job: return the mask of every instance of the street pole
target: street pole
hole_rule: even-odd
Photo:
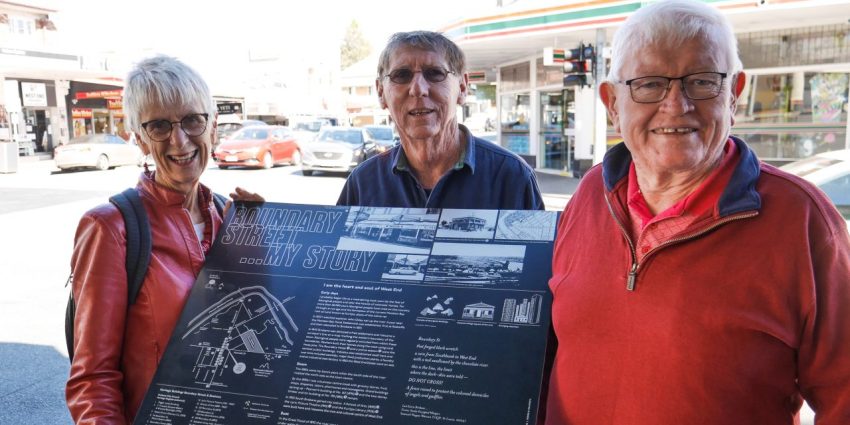
[[[596,42],[594,68],[595,79],[594,100],[592,119],[594,140],[593,161],[594,164],[601,163],[607,149],[607,117],[605,109],[601,101],[600,94],[600,84],[605,78],[606,65],[603,53],[606,43],[606,31],[603,27],[596,30]]]

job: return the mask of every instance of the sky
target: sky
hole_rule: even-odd
[[[420,3],[409,3],[396,0],[365,0],[333,1],[329,0],[283,1],[243,0],[229,1],[169,0],[80,0],[74,1],[40,0],[44,5],[59,10],[57,24],[76,48],[91,53],[114,51],[135,60],[157,53],[169,54],[179,57],[205,74],[224,71],[228,57],[250,49],[261,54],[264,50],[290,52],[294,55],[316,57],[336,56],[346,28],[355,19],[374,50],[379,52],[392,32],[419,29],[437,29],[471,14],[492,8],[497,0],[432,0]]]

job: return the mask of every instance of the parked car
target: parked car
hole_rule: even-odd
[[[271,126],[266,125],[245,127],[235,132],[215,149],[213,156],[215,162],[219,168],[224,169],[235,166],[271,168],[275,165],[285,163],[296,165],[300,163],[302,156],[298,144],[288,128],[280,126]]]
[[[781,167],[781,169],[810,181],[824,191],[829,198],[833,202],[848,224],[850,230],[850,149],[820,153],[808,158],[793,162]]]
[[[310,176],[315,171],[349,172],[366,159],[376,154],[376,143],[371,141],[365,129],[352,127],[325,127],[320,132],[315,141],[308,143],[302,144],[302,151],[303,155],[302,166],[303,175]]]
[[[87,135],[71,139],[68,144],[57,147],[54,151],[54,160],[57,167],[63,170],[78,168],[94,168],[100,170],[104,170],[124,165],[143,165],[144,156],[139,147],[125,141],[116,135],[100,133]]]
[[[336,125],[331,120],[324,118],[316,118],[294,117],[290,122],[290,127],[293,131],[296,138],[300,143],[308,143],[314,141],[322,128]]]
[[[215,146],[212,146],[214,150],[225,140],[237,131],[244,127],[253,126],[267,126],[268,124],[262,121],[256,120],[243,120],[239,122],[221,122],[216,125],[216,135]]]
[[[393,126],[383,125],[367,125],[363,127],[366,130],[369,140],[376,143],[376,153],[387,151],[400,142],[398,136],[395,132]]]

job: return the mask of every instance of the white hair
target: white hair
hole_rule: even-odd
[[[201,105],[210,116],[210,122],[214,119],[217,108],[208,85],[196,71],[176,58],[160,55],[140,61],[126,76],[123,98],[123,107],[126,119],[125,127],[132,131],[140,134],[140,122],[143,111],[151,107],[155,107],[166,110],[179,105]]]
[[[724,14],[715,8],[695,0],[662,0],[641,8],[628,18],[616,32],[613,39],[611,66],[607,81],[617,81],[622,79],[621,70],[623,66],[623,60],[633,52],[639,52],[644,46],[667,46],[672,49],[694,39],[700,39],[715,44],[719,50],[716,54],[725,56],[730,69],[720,71],[735,75],[743,69],[743,65],[738,55],[737,42],[731,24]],[[669,53],[674,56],[677,52],[673,50]]]

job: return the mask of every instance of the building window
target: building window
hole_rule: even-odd
[[[736,123],[732,133],[742,136],[763,160],[783,162],[810,156],[817,153],[845,148],[848,94],[850,87],[850,75],[843,73],[801,72],[756,75],[750,77],[747,92],[742,93],[736,113]]]
[[[526,93],[501,95],[501,109],[500,113],[501,121],[501,145],[518,154],[530,154],[529,137],[530,99],[530,94]]]
[[[558,64],[555,66],[543,66],[543,57],[537,59],[536,74],[537,74],[536,83],[539,87],[563,84],[564,73],[562,64]]]
[[[501,91],[521,90],[530,88],[530,61],[518,64],[500,68],[500,77]]]
[[[804,28],[737,34],[740,57],[747,69],[790,66],[798,66],[802,64],[822,64],[850,62],[850,24],[839,24]]]

